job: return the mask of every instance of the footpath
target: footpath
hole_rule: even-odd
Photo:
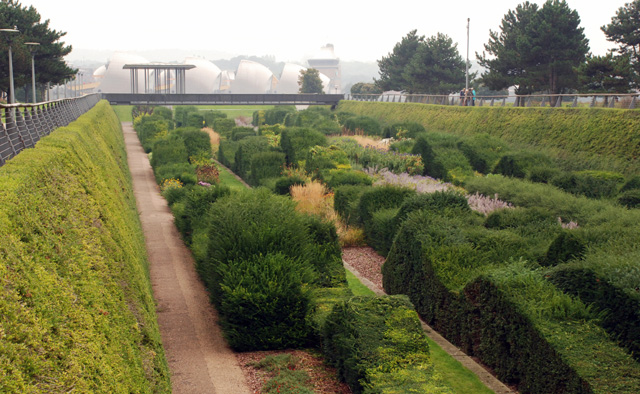
[[[172,389],[173,394],[251,394],[245,378],[233,352],[226,343],[217,322],[217,313],[210,303],[208,293],[196,273],[193,258],[181,239],[173,221],[173,217],[166,202],[161,195],[148,159],[130,123],[125,121],[122,125],[137,207],[144,233],[150,265],[150,277],[155,300],[160,331],[171,375]]]

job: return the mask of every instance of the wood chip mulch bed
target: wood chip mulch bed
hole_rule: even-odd
[[[343,248],[343,260],[357,271],[358,271],[360,275],[372,282],[381,289],[383,289],[382,280],[382,274],[381,270],[382,266],[385,261],[385,258],[376,253],[374,249],[368,246],[362,247],[351,247]]]
[[[313,387],[313,391],[318,394],[352,394],[352,392],[346,383],[339,381],[336,370],[326,365],[322,356],[314,351],[298,350],[286,350],[282,351],[264,351],[236,353],[237,360],[244,373],[251,392],[257,394],[261,393],[262,387],[269,379],[268,372],[254,367],[248,364],[260,361],[269,355],[286,354],[291,354],[299,360],[299,364],[310,376]]]

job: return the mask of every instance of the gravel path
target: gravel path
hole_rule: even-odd
[[[377,254],[372,248],[368,247],[351,247],[343,249],[343,260],[344,266],[356,276],[364,284],[377,294],[380,295],[386,294],[383,289],[381,268],[385,260],[385,258]],[[518,393],[501,382],[484,367],[448,341],[424,322],[421,322],[426,334],[444,350],[465,367],[478,376],[481,382],[497,394],[516,394]]]
[[[162,339],[171,374],[173,394],[251,394],[235,355],[225,342],[217,322],[217,313],[210,303],[208,294],[195,272],[193,258],[183,243],[174,224],[172,215],[165,200],[160,194],[147,156],[144,152],[130,122],[122,124],[136,201],[144,233],[150,264],[150,277],[156,303],[158,320]]]

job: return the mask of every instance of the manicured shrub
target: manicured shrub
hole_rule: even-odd
[[[197,112],[192,112],[188,114],[187,119],[186,126],[189,127],[201,128],[205,126],[204,116],[201,114]]]
[[[621,289],[602,279],[594,272],[588,268],[575,265],[562,265],[554,268],[550,273],[549,280],[564,291],[578,297],[586,304],[595,308],[601,313],[602,319],[600,325],[612,335],[624,347],[629,351],[636,360],[640,362],[640,300],[628,297]]]
[[[392,125],[384,127],[382,134],[382,138],[415,138],[419,135],[426,132],[424,126],[418,123],[412,122],[407,122],[403,123],[396,123]]]
[[[411,153],[416,154],[421,156],[424,167],[423,175],[426,175],[438,179],[447,180],[447,171],[440,161],[438,161],[430,144],[424,136],[419,136],[416,140]]]
[[[160,185],[167,179],[176,179],[185,185],[193,184],[197,183],[197,178],[194,166],[186,162],[182,163],[173,163],[154,166],[154,173],[156,178],[156,182]]]
[[[336,366],[339,375],[351,388],[354,393],[376,393],[387,394],[403,392],[438,393],[449,393],[448,389],[444,387],[436,376],[429,353],[427,340],[414,310],[405,297],[392,296],[378,297],[360,297],[351,298],[336,305],[327,319],[324,332],[324,351],[329,362]]]
[[[169,129],[170,122],[167,121],[158,115],[143,115],[134,119],[134,127],[145,152],[150,152],[155,141],[166,136]]]
[[[412,212],[422,210],[433,212],[443,212],[447,210],[466,212],[471,212],[469,205],[465,196],[459,192],[453,191],[436,191],[432,193],[420,193],[407,197],[402,203],[395,219],[396,227]]]
[[[373,247],[377,252],[383,256],[387,255],[392,245],[396,230],[395,221],[399,208],[395,207],[393,208],[384,208],[374,212],[369,223],[365,228],[366,229],[365,234],[367,238],[367,244]]]
[[[327,186],[334,190],[337,186],[347,185],[372,185],[373,182],[370,176],[361,171],[349,170],[336,170],[330,172],[330,176],[327,182]]]
[[[213,123],[213,128],[216,132],[225,137],[230,138],[232,129],[237,126],[234,119],[220,118],[216,118]]]
[[[335,120],[331,119],[326,119],[317,122],[313,124],[313,128],[321,133],[325,135],[336,135],[340,134],[342,130],[339,124]]]
[[[542,263],[545,265],[556,265],[573,259],[580,258],[584,255],[586,248],[585,242],[574,230],[564,230],[552,242]]]
[[[366,135],[377,136],[382,136],[382,129],[379,122],[372,118],[366,116],[350,117],[344,121],[343,126],[348,132],[355,133],[362,133]]]
[[[297,109],[293,106],[278,106],[274,108],[264,111],[264,124],[268,125],[283,124],[286,116],[290,113],[295,113]],[[254,114],[254,118],[256,115],[256,111]],[[259,126],[255,122],[254,125]]]
[[[235,153],[234,167],[232,169],[236,174],[244,179],[249,179],[249,172],[251,168],[251,162],[253,155],[262,152],[267,152],[271,150],[268,141],[265,137],[249,137],[236,142],[238,143],[238,147]]]
[[[401,206],[405,199],[416,194],[416,192],[412,189],[394,186],[386,185],[385,186],[375,187],[367,189],[362,195],[358,204],[358,217],[359,223],[364,224],[366,229],[367,224],[371,219],[374,212],[384,208],[398,208]]]
[[[390,143],[389,150],[391,151],[401,153],[411,153],[412,150],[415,143],[415,140],[411,139],[405,139],[407,140],[396,141],[391,144]]]
[[[597,171],[583,171],[579,172],[564,173],[552,178],[550,183],[569,193],[579,195],[583,195],[590,198],[595,198],[612,197],[617,193],[618,187],[623,179],[621,175],[607,172]]]
[[[231,131],[231,140],[236,141],[240,140],[249,136],[255,136],[256,134],[255,130],[251,127],[234,127]]]
[[[225,186],[216,185],[209,187],[196,186],[192,188],[182,188],[186,191],[181,201],[184,206],[184,210],[182,219],[185,221],[179,228],[180,231],[187,244],[191,244],[193,232],[196,230],[206,231],[207,227],[207,213],[212,204],[219,199],[230,194],[230,189]],[[179,216],[172,207],[177,222]]]
[[[359,223],[358,207],[360,199],[363,193],[371,188],[370,186],[362,185],[345,185],[334,188],[334,209],[349,225],[354,225]]]
[[[205,126],[208,127],[213,127],[216,119],[222,119],[227,118],[227,114],[221,111],[211,110],[204,112],[204,116]]]
[[[182,138],[189,158],[202,156],[208,158],[211,156],[212,152],[210,138],[208,134],[198,129],[191,128],[187,129],[173,131]]]
[[[170,137],[156,141],[153,146],[153,154],[151,158],[151,166],[155,168],[168,164],[177,164],[188,163],[188,153],[183,139],[176,137]]]
[[[249,351],[293,348],[303,346],[308,343],[311,332],[307,319],[310,308],[310,297],[309,290],[305,285],[312,277],[310,267],[302,261],[280,253],[266,252],[245,258],[218,262],[215,268],[220,279],[220,286],[218,306],[221,316],[221,324],[225,337],[232,348],[237,351]]]
[[[155,106],[153,110],[153,115],[156,115],[167,121],[167,123],[171,126],[173,126],[173,112],[169,108],[162,106]]]
[[[632,189],[624,192],[619,195],[617,199],[618,203],[628,208],[636,208],[640,207],[640,189]]]
[[[338,287],[346,285],[346,278],[345,271],[342,260],[342,252],[334,223],[329,221],[324,220],[315,215],[306,215],[306,224],[311,238],[310,249],[310,260],[318,276],[317,284],[322,287]]]
[[[501,157],[508,151],[507,144],[498,138],[493,137],[488,134],[482,133],[472,135],[461,139],[457,144],[461,152],[466,156],[474,170],[484,174],[488,174]]]
[[[314,173],[317,175],[328,169],[343,168],[350,168],[350,164],[349,159],[346,153],[336,145],[332,145],[328,147],[320,146],[310,147],[306,156],[305,168],[308,173]]]
[[[619,192],[624,192],[630,190],[636,190],[640,189],[640,175],[635,175],[628,179],[621,188]]]
[[[291,186],[296,185],[304,185],[307,181],[301,177],[297,176],[285,176],[278,179],[275,184],[275,193],[281,195],[289,195]]]
[[[282,172],[282,170],[286,163],[284,153],[271,151],[257,152],[251,156],[250,173],[249,180],[252,185],[259,185],[262,180],[268,178],[278,178]]]
[[[556,167],[540,166],[532,167],[527,175],[527,179],[533,182],[540,183],[550,183],[552,179],[558,176],[560,171]]]
[[[338,122],[340,125],[344,125],[345,121],[348,119],[356,116],[355,114],[348,112],[340,111],[336,113],[336,117]]]
[[[239,142],[233,141],[224,140],[220,142],[218,150],[218,160],[220,163],[228,168],[233,169],[235,166],[235,159],[236,153],[239,148]]]
[[[193,106],[176,106],[174,110],[174,119],[176,124],[176,128],[189,126],[188,119],[190,114],[194,113],[198,113],[197,107]],[[201,123],[195,127],[202,127],[202,121]]]
[[[327,146],[327,141],[326,136],[319,132],[309,128],[299,128],[295,127],[286,129],[282,132],[280,145],[286,156],[287,164],[291,164],[297,166],[299,160],[303,160],[306,156],[309,148],[319,145],[320,146]]]

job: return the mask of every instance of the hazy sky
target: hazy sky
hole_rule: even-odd
[[[242,1],[164,0],[104,0],[100,2],[81,0],[22,0],[23,5],[33,5],[45,19],[51,19],[51,28],[68,32],[63,40],[77,49],[87,49],[134,52],[143,50],[180,48],[190,50],[196,55],[201,51],[215,50],[234,55],[274,55],[278,61],[294,61],[311,56],[325,43],[334,43],[336,55],[343,60],[374,61],[388,54],[396,43],[412,29],[417,29],[419,34],[429,37],[439,32],[449,35],[458,45],[461,56],[466,57],[466,20],[471,17],[470,58],[475,60],[475,52],[481,52],[488,39],[489,29],[498,30],[501,19],[508,10],[514,8],[524,1],[506,0],[419,0],[398,0],[381,2],[354,0],[295,1],[291,0],[246,0]],[[617,10],[631,0],[568,0],[569,7],[578,11],[593,54],[603,54],[615,45],[606,41],[599,27],[609,23]],[[532,0],[541,6],[544,0]]]

